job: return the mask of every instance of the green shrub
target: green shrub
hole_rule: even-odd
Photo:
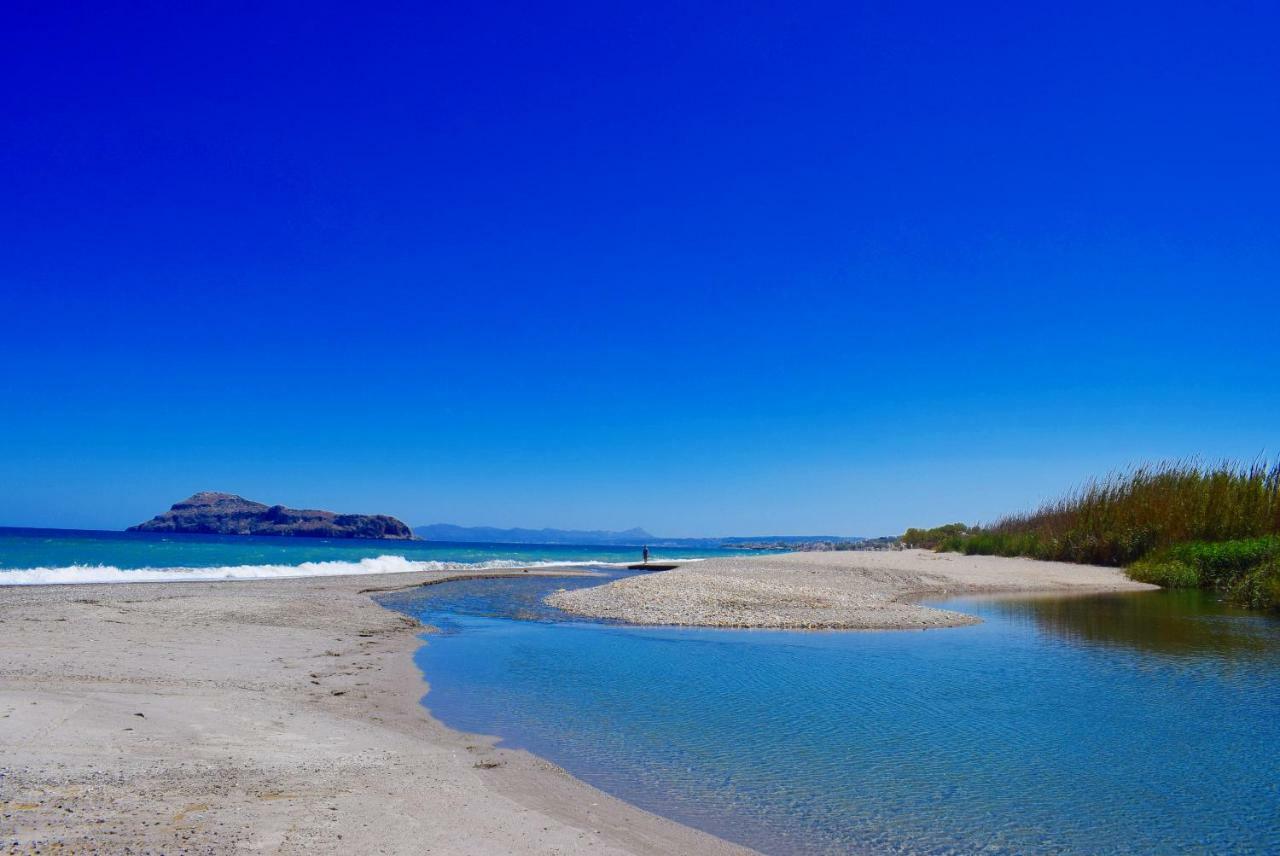
[[[1240,605],[1255,609],[1280,610],[1280,559],[1271,558],[1243,575],[1231,585],[1229,592],[1230,599]]]
[[[1280,538],[1268,537],[1214,543],[1194,542],[1176,545],[1163,551],[1164,555],[1196,567],[1205,587],[1226,588],[1243,575],[1259,567],[1267,560],[1280,557]]]
[[[1280,536],[1218,542],[1189,542],[1164,548],[1129,566],[1128,573],[1131,578],[1172,588],[1201,587],[1223,592],[1231,601],[1255,608],[1267,609],[1280,607]]]
[[[1128,567],[1127,574],[1134,580],[1170,588],[1195,588],[1200,586],[1200,578],[1194,566],[1178,560],[1141,560]]]
[[[1000,533],[974,528],[965,533],[952,535],[939,542],[934,549],[940,552],[956,552],[973,555],[1027,556],[1035,558],[1049,558],[1046,554],[1050,551],[1041,543],[1036,535],[1031,533]]]
[[[928,549],[939,549],[940,545],[962,537],[971,530],[965,523],[953,523],[928,529],[910,528],[899,539],[904,546]]]

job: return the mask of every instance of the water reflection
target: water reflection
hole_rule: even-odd
[[[1177,656],[1226,655],[1237,657],[1273,653],[1280,638],[1280,623],[1270,617],[1229,607],[1209,593],[1194,591],[1163,591],[1066,597],[1061,596],[992,600],[988,606],[1009,620],[1033,623],[1037,628],[1069,642],[1120,646],[1148,653]],[[947,605],[964,610],[964,606],[953,601]]]

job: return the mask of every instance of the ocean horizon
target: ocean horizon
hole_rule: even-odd
[[[259,579],[397,573],[450,570],[467,571],[510,568],[615,565],[641,561],[642,545],[585,545],[418,541],[243,535],[215,535],[18,527],[0,527],[0,585],[17,585]],[[650,561],[692,560],[737,555],[755,555],[768,551],[727,548],[664,548],[650,547]]]

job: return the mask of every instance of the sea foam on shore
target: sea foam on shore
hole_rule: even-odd
[[[79,565],[22,569],[0,569],[0,585],[27,585],[241,580],[410,573],[415,572],[497,570],[503,569],[599,565],[599,562],[527,561],[499,559],[476,562],[414,561],[395,555],[384,555],[355,562],[334,561],[304,562],[296,565],[270,564],[204,567],[177,567],[124,569],[110,565]]]

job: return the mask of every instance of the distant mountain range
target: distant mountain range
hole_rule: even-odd
[[[865,539],[857,536],[806,535],[734,536],[715,538],[674,538],[655,535],[640,527],[621,531],[505,528],[485,527],[466,527],[449,524],[434,524],[414,527],[414,534],[427,541],[579,545],[596,546],[637,546],[705,548],[739,545],[812,543],[817,542],[857,542]]]
[[[640,527],[622,531],[542,529],[479,527],[466,527],[448,524],[433,524],[415,527],[413,531],[418,537],[431,541],[501,543],[593,545],[639,545],[660,540]]]

